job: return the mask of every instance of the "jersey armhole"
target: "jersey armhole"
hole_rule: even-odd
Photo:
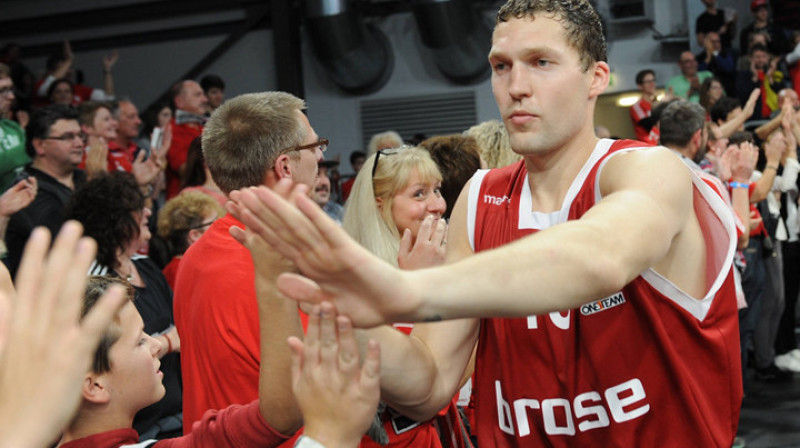
[[[467,229],[470,247],[474,253],[475,251],[475,228],[477,216],[477,208],[482,182],[489,170],[478,170],[472,177],[468,194]]]

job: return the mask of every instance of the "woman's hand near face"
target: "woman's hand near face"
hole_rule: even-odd
[[[446,252],[448,223],[443,219],[434,219],[433,216],[427,216],[421,225],[415,241],[409,229],[405,229],[401,238],[398,256],[398,266],[404,270],[414,270],[438,266],[444,263]]]

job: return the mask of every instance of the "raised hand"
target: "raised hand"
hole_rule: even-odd
[[[304,434],[329,447],[356,447],[372,421],[380,396],[380,351],[377,341],[369,341],[363,366],[359,368],[359,353],[352,326],[348,318],[337,315],[331,303],[323,302],[321,306],[315,306],[309,316],[309,322],[305,342],[295,337],[288,338],[292,352],[292,372],[293,390],[305,422]]]
[[[20,210],[28,206],[34,199],[37,193],[37,182],[36,178],[31,176],[18,182],[3,193],[0,197],[0,216],[4,216],[8,217]]]
[[[50,251],[50,233],[44,228],[35,229],[27,243],[16,281],[17,293],[12,298],[0,292],[0,311],[5,309],[7,313],[0,313],[0,403],[0,446],[42,447],[51,445],[71,419],[79,404],[81,385],[99,341],[125,297],[121,287],[111,288],[97,304],[84,318],[80,318],[87,271],[96,254],[96,244],[90,238],[81,238],[82,228],[77,222],[66,222]]]
[[[293,188],[290,180],[282,180],[272,190],[265,187],[252,187],[230,194],[234,204],[228,206],[228,210],[254,232],[258,234],[277,251],[294,262],[304,277],[294,274],[284,274],[278,280],[278,286],[283,293],[296,300],[317,303],[324,299],[332,301],[341,314],[348,315],[357,327],[370,327],[394,321],[408,320],[420,299],[406,275],[370,253],[353,240],[307,196],[308,186],[300,185]]]
[[[441,219],[436,220],[434,225],[434,217],[428,216],[423,221],[419,229],[417,237],[412,248],[412,235],[409,229],[405,230],[401,239],[398,257],[398,265],[401,269],[408,270],[420,269],[437,266],[443,264],[446,256],[446,241],[448,226],[445,220]]]

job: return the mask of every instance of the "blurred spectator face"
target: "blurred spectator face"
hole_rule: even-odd
[[[783,102],[787,102],[787,101],[791,104],[793,108],[797,109],[800,105],[800,98],[796,92],[792,89],[787,88],[781,91],[780,94]]]
[[[714,102],[718,100],[723,96],[724,90],[720,82],[716,81],[712,81],[709,90],[709,95],[710,99]]]
[[[71,105],[73,100],[74,96],[72,88],[70,84],[66,82],[61,82],[56,86],[55,86],[50,99],[51,103],[56,104],[67,105]]]
[[[753,17],[758,21],[764,22],[768,20],[769,12],[768,13],[768,8],[766,6],[762,6],[755,9],[757,10],[752,11]]]
[[[138,136],[141,123],[142,123],[135,105],[129,102],[121,102],[119,105],[119,110],[118,133],[125,138],[134,138]]]
[[[13,80],[9,77],[0,78],[0,116],[5,115],[11,108],[13,102],[15,98],[13,90]]]
[[[697,75],[697,62],[694,55],[690,51],[682,52],[679,60],[679,64],[682,74],[686,77],[691,77]]]
[[[354,172],[357,173],[360,171],[363,166],[365,162],[366,158],[357,158],[353,164],[352,165]]]
[[[38,139],[34,139],[34,144],[36,151],[38,157],[42,157],[47,159],[56,166],[76,168],[81,163],[84,153],[85,142],[81,137],[81,127],[76,119],[63,120],[59,119],[51,126],[48,134],[48,138],[41,139],[40,143],[36,144]],[[69,135],[74,137],[67,140],[62,138]]]
[[[756,50],[751,54],[751,59],[757,69],[762,70],[766,70],[769,63],[769,55],[766,51]]]
[[[172,110],[168,107],[164,107],[158,114],[158,119],[159,127],[163,129],[171,122],[172,118]]]
[[[319,171],[314,188],[313,199],[319,206],[323,206],[329,202],[330,198],[330,193],[331,183],[327,171],[328,171],[327,167],[321,167],[320,165]]]
[[[104,107],[98,109],[95,115],[92,126],[87,128],[87,134],[101,137],[109,141],[115,139],[117,135],[118,123],[113,118],[110,111]]]
[[[642,80],[642,82],[639,86],[643,94],[650,96],[654,96],[656,91],[656,79],[654,75],[648,73]]]
[[[204,114],[208,103],[208,99],[205,95],[200,85],[194,81],[185,81],[181,90],[181,92],[175,99],[175,104],[177,108],[186,112],[192,113],[200,115]]]
[[[208,100],[208,104],[212,110],[216,109],[224,102],[225,96],[224,90],[216,87],[211,87],[206,93]]]
[[[719,34],[715,32],[708,32],[705,37],[706,41],[710,44],[714,52],[718,52],[722,49],[721,40]]]

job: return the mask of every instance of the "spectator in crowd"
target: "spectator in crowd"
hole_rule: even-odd
[[[254,261],[247,249],[236,243],[230,232],[231,228],[244,226],[229,214],[214,222],[200,239],[187,250],[182,260],[175,287],[175,321],[183,342],[181,356],[184,393],[184,433],[191,432],[193,424],[209,409],[218,409],[234,403],[245,404],[258,397],[259,327],[256,293],[265,290],[275,293],[275,283],[254,280]],[[318,172],[318,162],[327,146],[316,134],[302,111],[306,107],[302,100],[284,92],[266,92],[239,96],[225,102],[211,117],[203,133],[202,145],[206,163],[215,182],[225,194],[252,186],[265,185],[270,188],[283,178],[312,189]],[[285,412],[285,425],[273,424],[281,432],[298,429],[300,419],[298,409]],[[296,307],[281,319],[298,337],[303,333]],[[287,366],[281,380],[286,388],[291,388]],[[274,280],[278,270],[273,270],[266,278]],[[219,291],[225,291],[226,300],[220,300]],[[269,349],[285,350],[283,346]]]
[[[118,58],[118,53],[115,51],[103,57],[103,69],[104,89],[97,89],[74,83],[72,70],[73,54],[69,41],[65,41],[62,53],[52,55],[47,59],[46,66],[47,72],[44,78],[35,83],[35,99],[34,104],[40,106],[48,103],[47,102],[50,85],[55,81],[62,78],[66,78],[73,82],[72,87],[73,95],[72,104],[76,105],[83,101],[108,101],[114,99],[114,86],[112,69]]]
[[[367,148],[367,156],[374,154],[379,150],[399,147],[404,144],[402,137],[395,131],[391,130],[375,134],[371,138]]]
[[[443,264],[446,250],[447,225],[443,217],[446,210],[446,203],[440,192],[442,177],[429,152],[420,147],[403,146],[381,150],[368,158],[365,165],[374,168],[361,171],[357,177],[345,214],[343,228],[354,240],[386,262],[405,270],[421,269]],[[461,420],[453,400],[438,413],[437,418],[412,422],[388,408],[379,413],[386,437],[386,447],[439,447],[439,437],[445,440],[455,440],[454,447],[464,447],[464,432],[460,431]],[[397,330],[409,335],[413,325],[398,322],[394,327],[384,326],[364,333],[379,341],[398,337]],[[367,446],[375,445],[365,440]]]
[[[224,210],[214,198],[197,191],[185,191],[167,202],[160,211],[158,218],[158,234],[167,244],[170,260],[162,272],[169,286],[174,290],[175,280],[180,262],[186,250],[203,235],[213,222],[225,214]]]
[[[521,156],[515,153],[511,148],[508,133],[503,123],[497,120],[490,120],[471,127],[465,132],[466,135],[475,138],[478,144],[481,158],[486,164],[487,168],[501,168],[521,160]]]
[[[0,191],[4,191],[10,187],[25,165],[31,161],[25,149],[26,137],[24,129],[18,122],[4,118],[10,111],[15,98],[14,85],[9,67],[4,64],[0,63]]]
[[[657,102],[657,90],[656,79],[654,70],[646,69],[638,72],[635,79],[638,88],[641,94],[640,98],[630,109],[630,114],[634,129],[636,139],[640,141],[653,144],[657,144],[659,135],[658,127],[655,126],[655,121],[651,114],[652,108]]]
[[[680,99],[687,99],[692,102],[699,102],[699,92],[702,81],[714,75],[708,71],[698,71],[698,65],[696,57],[689,51],[683,51],[680,55],[678,64],[682,73],[673,77],[667,82],[666,88],[669,93]]]
[[[86,174],[78,168],[83,156],[86,141],[79,124],[77,112],[69,106],[57,106],[44,107],[34,111],[27,129],[26,151],[32,162],[26,166],[21,175],[35,178],[37,187],[36,197],[29,206],[13,214],[9,222],[5,240],[8,251],[8,255],[5,261],[13,278],[16,274],[25,243],[35,227],[44,226],[53,234],[57,233],[64,220],[64,208],[75,190],[86,182]]]
[[[197,191],[205,194],[216,200],[223,209],[228,199],[215,182],[208,168],[203,154],[201,137],[197,137],[191,143],[188,151],[186,165],[186,174],[183,182],[181,186],[181,193]]]
[[[481,158],[477,141],[472,137],[457,134],[453,135],[431,137],[421,142],[419,146],[428,150],[432,159],[436,162],[442,177],[440,190],[446,204],[446,209],[443,215],[444,219],[449,220],[451,211],[455,204],[464,186],[478,169],[486,169],[486,164]]]
[[[109,151],[108,143],[117,137],[118,124],[111,114],[110,106],[106,103],[91,101],[81,102],[78,108],[79,118],[81,129],[86,136],[88,145],[86,148],[84,161],[80,167],[86,170],[90,178],[101,172],[118,171],[130,172],[132,167],[128,155],[119,151]]]
[[[722,84],[726,92],[735,92],[736,87],[737,65],[738,56],[735,50],[731,48],[724,48],[721,43],[720,35],[716,32],[712,31],[705,34],[703,46],[703,51],[696,56],[699,71],[710,71]]]
[[[736,25],[738,16],[735,10],[717,8],[717,0],[701,0],[706,9],[696,20],[695,32],[698,45],[703,46],[707,33],[712,32],[718,33],[722,40],[722,46],[726,49],[730,49],[733,40],[736,35]]]
[[[173,86],[172,95],[175,106],[175,115],[171,123],[172,131],[172,140],[169,152],[167,154],[167,188],[166,193],[167,199],[174,197],[180,190],[180,186],[185,174],[185,165],[189,146],[193,140],[201,135],[207,118],[205,114],[208,100],[199,84],[191,80],[184,80]]]
[[[764,34],[766,38],[766,45],[770,53],[774,55],[782,55],[791,51],[792,47],[783,29],[770,20],[767,0],[752,0],[750,4],[750,8],[753,20],[750,24],[743,28],[740,34],[740,50],[749,49],[750,37],[755,34]]]
[[[313,191],[313,199],[328,215],[341,225],[344,214],[344,207],[331,199],[331,180],[328,174],[329,170],[334,168],[339,165],[338,160],[323,160],[319,162],[319,170]]]
[[[59,78],[52,82],[49,88],[48,88],[46,97],[50,104],[57,104],[69,106],[74,104],[74,95],[73,84],[68,78]]]
[[[725,91],[720,81],[715,77],[707,78],[701,85],[699,96],[699,103],[704,109],[708,115],[712,106],[721,98],[725,95]]]
[[[72,196],[66,212],[67,217],[81,222],[87,235],[97,241],[97,258],[89,270],[89,274],[117,277],[126,280],[135,290],[135,305],[144,320],[144,333],[159,340],[158,351],[166,394],[157,403],[149,402],[147,407],[136,414],[132,425],[144,439],[173,437],[181,432],[181,388],[179,351],[181,344],[172,319],[172,293],[160,269],[148,258],[137,254],[140,247],[149,241],[150,233],[147,223],[151,214],[133,176],[129,173],[115,171],[101,174],[88,182]]]
[[[753,119],[768,119],[774,111],[779,109],[777,92],[788,86],[788,78],[784,72],[779,69],[778,65],[779,59],[771,56],[766,47],[756,43],[750,50],[750,55],[751,64],[749,70],[738,72],[737,81],[737,90],[740,101],[745,102],[744,97],[756,88],[760,89],[760,95],[755,106]]]
[[[225,83],[221,77],[211,74],[209,74],[200,79],[200,85],[208,100],[207,106],[207,114],[210,115],[215,110],[222,105],[225,99]]]
[[[361,151],[352,151],[349,157],[350,164],[353,169],[353,173],[346,181],[341,184],[341,195],[342,193],[341,201],[343,202],[348,199],[357,174],[359,173],[367,157],[367,154]]]

